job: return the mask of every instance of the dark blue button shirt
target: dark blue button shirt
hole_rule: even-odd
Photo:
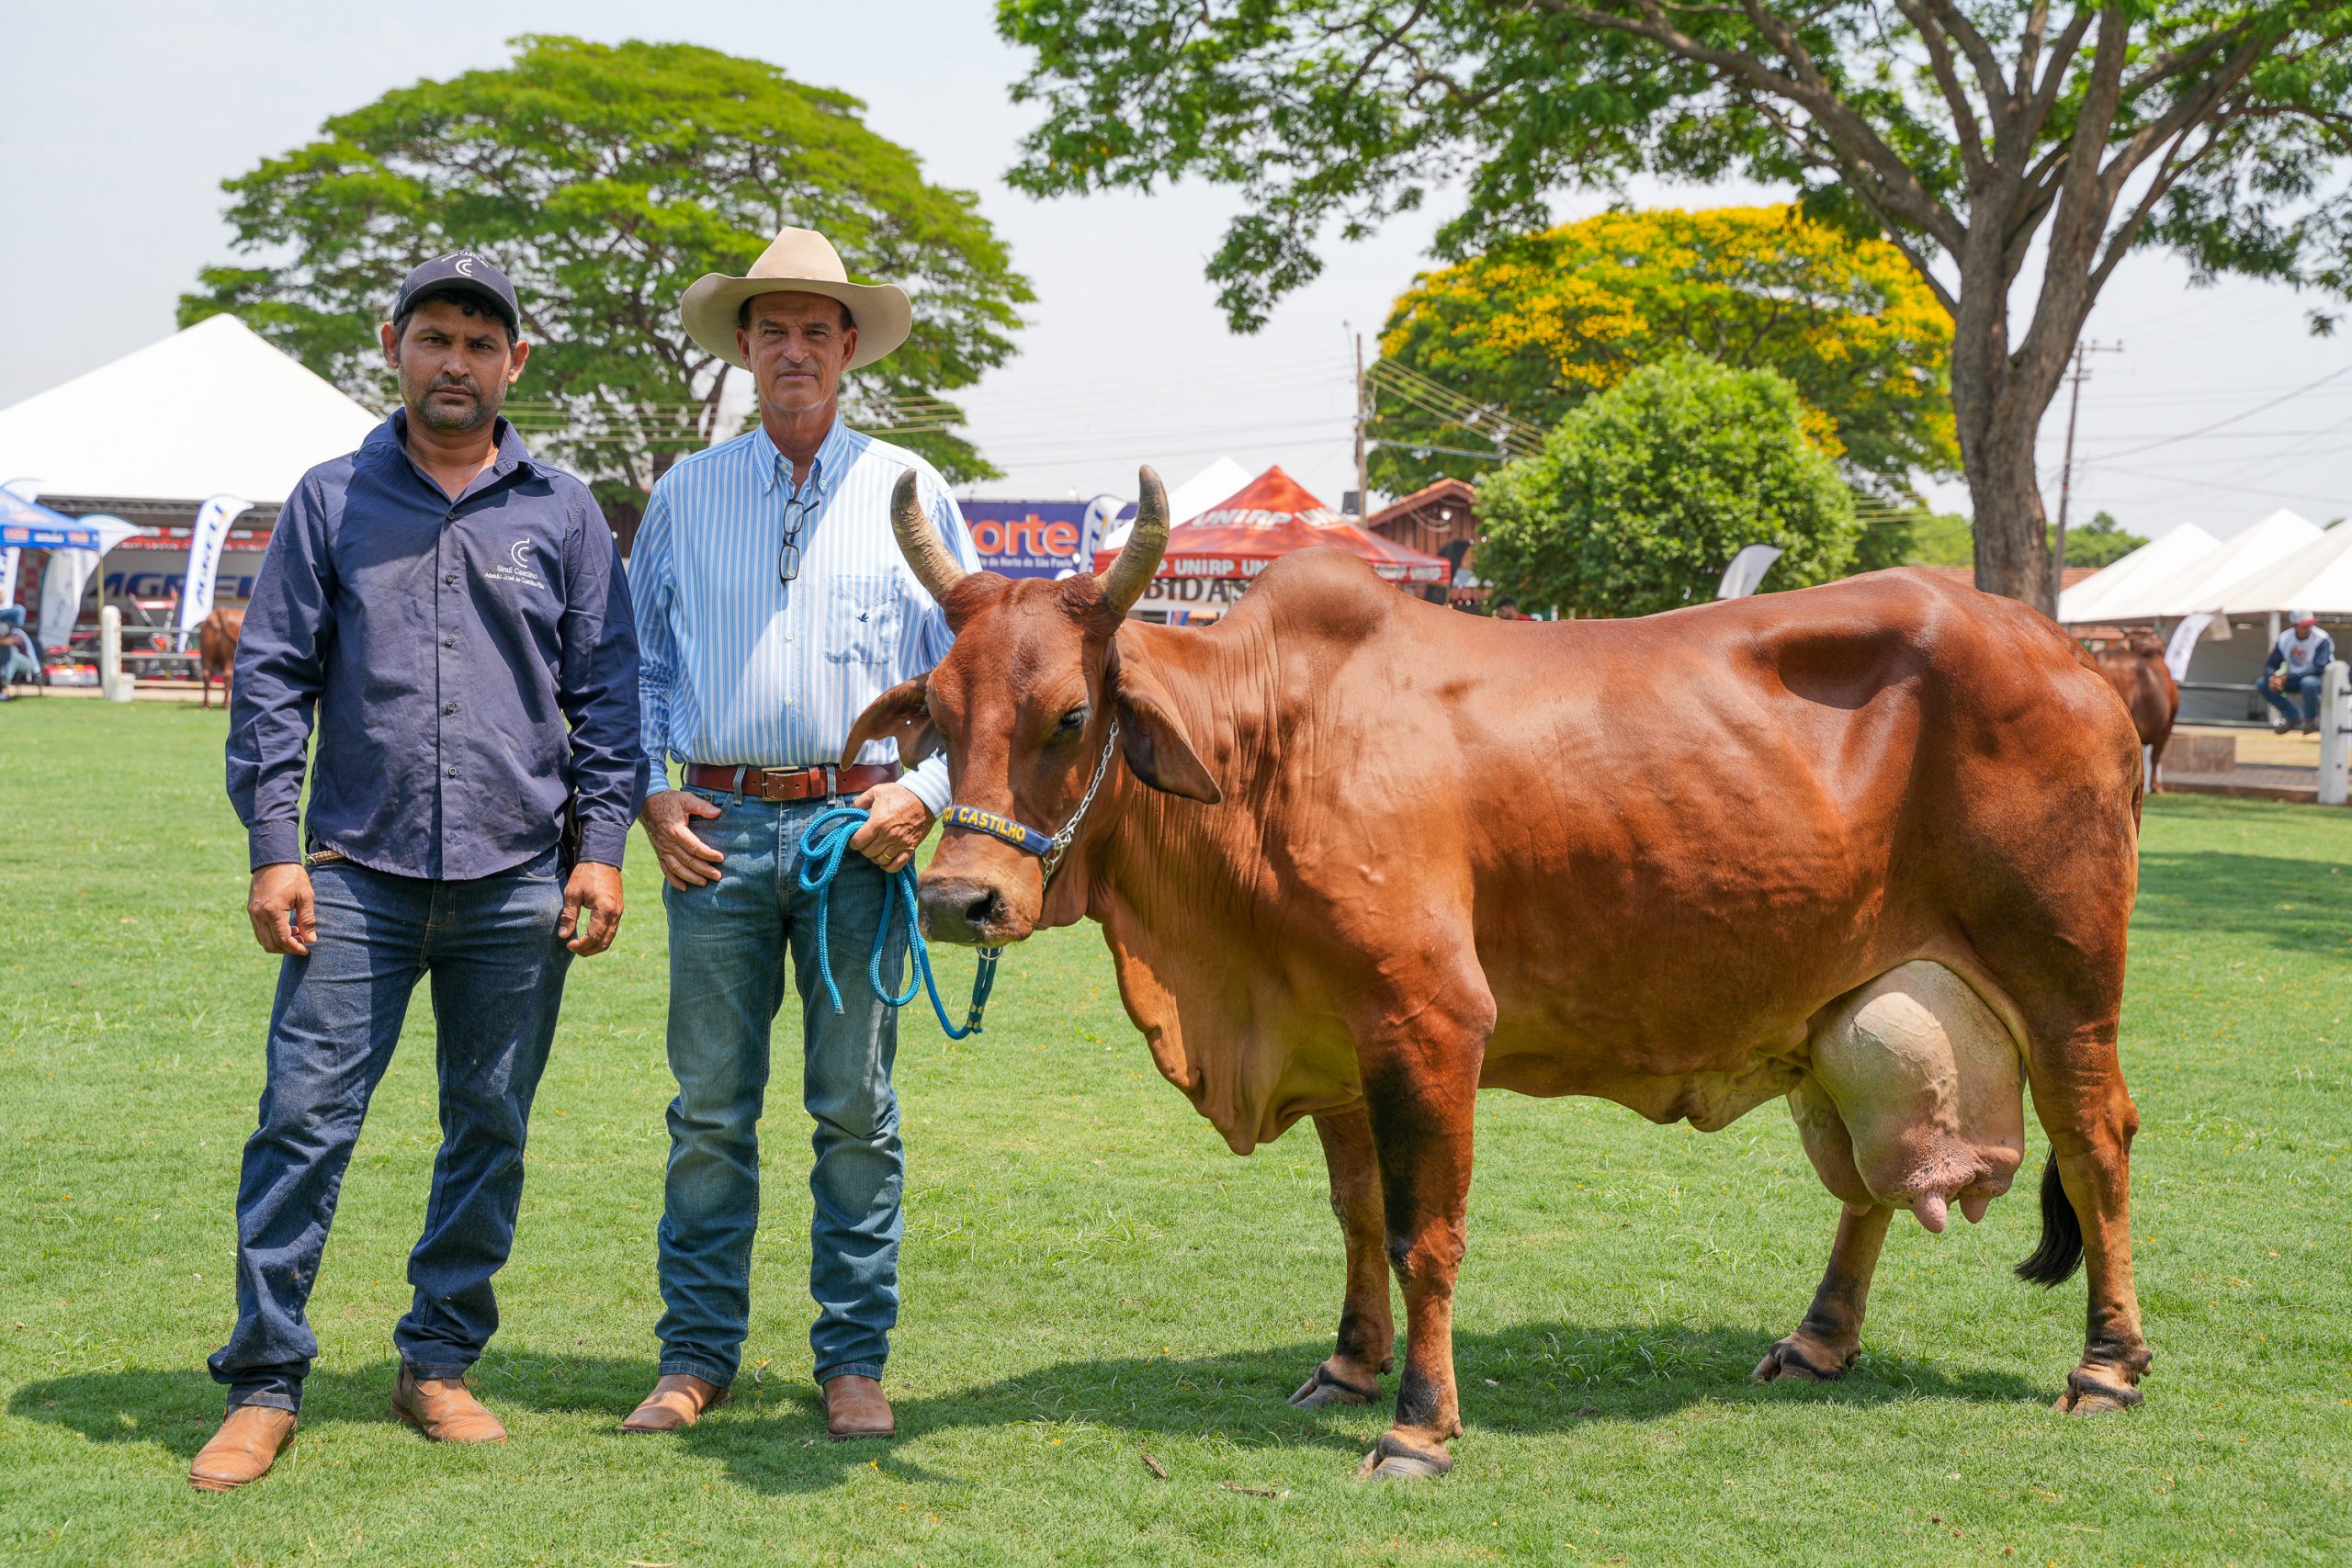
[[[645,785],[634,620],[616,547],[597,503],[581,480],[532,458],[502,418],[495,460],[453,503],[405,451],[405,411],[397,411],[353,454],[311,469],[279,514],[258,575],[239,647],[227,756],[229,795],[249,832],[252,867],[301,859],[298,810],[314,708],[319,731],[307,824],[309,841],[374,869],[413,877],[464,881],[530,861],[559,839],[566,796],[578,795],[582,858],[617,866]]]

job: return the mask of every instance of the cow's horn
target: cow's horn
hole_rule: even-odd
[[[1167,545],[1170,527],[1166,493],[1154,469],[1147,465],[1139,469],[1138,513],[1125,547],[1102,577],[1103,596],[1115,614],[1124,616],[1140,597],[1157,571]]]
[[[911,469],[900,474],[894,488],[892,510],[893,529],[897,543],[916,578],[936,601],[943,599],[967,573],[945,546],[917,499],[917,477]]]

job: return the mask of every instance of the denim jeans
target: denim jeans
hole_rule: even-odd
[[[2290,724],[2317,723],[2320,715],[2321,700],[2321,679],[2316,673],[2297,678],[2290,673],[2285,682],[2286,690],[2280,693],[2271,690],[2267,674],[2258,680],[2257,688],[2266,701]],[[2294,696],[2299,692],[2302,700],[2301,711],[2298,711]]]
[[[390,1064],[415,985],[429,975],[435,1021],[441,1133],[423,1233],[409,1259],[414,1302],[393,1333],[400,1357],[422,1377],[461,1377],[479,1357],[499,1321],[491,1279],[510,1253],[522,1187],[526,1120],[555,1028],[571,953],[555,934],[565,886],[552,847],[522,867],[471,881],[413,880],[337,861],[312,868],[318,936],[309,955],[283,960],[270,1024],[257,1130],[245,1144],[237,1204],[237,1323],[228,1343],[209,1360],[213,1379],[230,1387],[229,1402],[295,1410],[318,1343],[305,1318],[343,1179],[370,1097]]]
[[[810,1337],[818,1382],[851,1372],[880,1378],[897,1316],[903,1162],[892,1077],[897,1015],[873,991],[868,974],[874,932],[889,883],[877,868],[854,852],[844,857],[831,894],[831,964],[845,1011],[836,1015],[817,972],[815,897],[798,887],[801,832],[828,802],[778,804],[696,790],[722,814],[692,821],[693,831],[724,854],[719,881],[684,892],[664,886],[670,940],[669,1058],[679,1091],[667,1114],[672,1142],[658,1241],[660,1284],[666,1309],[658,1325],[662,1374],[687,1373],[725,1387],[734,1380],[749,1327],[751,1260],[759,1217],[759,1122],[769,1073],[772,1026],[791,984],[800,997],[803,1104],[814,1122],[810,1288],[818,1311]],[[908,938],[900,922],[882,964],[885,985],[900,986]]]

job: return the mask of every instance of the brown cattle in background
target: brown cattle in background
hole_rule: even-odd
[[[1314,1119],[1347,1249],[1345,1301],[1335,1351],[1291,1398],[1302,1406],[1376,1401],[1393,1354],[1392,1269],[1408,1321],[1393,1422],[1358,1473],[1401,1479],[1443,1473],[1462,1424],[1451,1333],[1481,1088],[1611,1099],[1656,1122],[1715,1131],[1769,1100],[1786,1099],[1811,1161],[1842,1210],[1825,1276],[1798,1328],[1764,1351],[1758,1378],[1837,1379],[1856,1358],[1871,1276],[1897,1208],[1940,1231],[1951,1207],[1976,1220],[2023,1160],[2023,1084],[2052,1149],[2041,1184],[2041,1244],[2018,1273],[2052,1286],[2090,1262],[2086,1347],[2058,1404],[2082,1414],[2134,1405],[2148,1364],[2131,1265],[2128,1150],[2139,1122],[2118,1064],[2117,1032],[2136,876],[2141,758],[2126,716],[2075,643],[2025,605],[1904,570],[1631,620],[1499,623],[1411,600],[1337,549],[1283,558],[1212,628],[1156,627],[1125,620],[1165,551],[1166,498],[1148,468],[1131,540],[1102,576],[1019,581],[962,570],[901,480],[894,511],[900,548],[958,635],[937,668],[883,694],[857,722],[843,757],[890,738],[909,761],[944,749],[956,804],[920,890],[933,938],[998,946],[1087,918],[1102,924],[1125,1006],[1159,1067],[1239,1154]],[[1068,849],[1049,884],[1042,846],[1058,829]]]
[[[208,615],[198,629],[200,682],[202,689],[200,706],[209,707],[212,679],[217,675],[223,680],[225,706],[232,691],[234,660],[245,612],[218,607]]]
[[[2103,648],[2091,655],[2100,671],[2125,704],[2146,755],[2145,774],[2149,790],[2160,789],[2161,760],[2180,707],[2179,688],[2165,662],[2164,641],[2147,633],[2133,633],[2122,646]]]

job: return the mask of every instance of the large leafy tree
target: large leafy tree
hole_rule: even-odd
[[[1945,377],[1951,321],[1896,249],[1881,242],[1861,242],[1785,206],[1611,212],[1511,241],[1423,276],[1397,300],[1382,337],[1383,360],[1547,429],[1576,404],[1642,366],[1693,350],[1734,367],[1770,367],[1787,378],[1817,417],[1821,440],[1860,483],[1886,494],[1905,491],[1915,473],[1952,473],[1959,466]],[[1463,466],[1457,451],[1476,451],[1488,436],[1488,420],[1432,411],[1412,378],[1374,376],[1373,479],[1393,493],[1411,491]]]
[[[993,475],[982,454],[953,429],[961,414],[939,398],[1010,357],[1019,306],[1034,297],[970,193],[929,184],[913,154],[866,128],[857,98],[796,82],[775,66],[695,46],[522,37],[511,65],[406,87],[326,123],[319,139],[226,182],[238,249],[263,258],[251,265],[208,267],[180,306],[183,324],[227,310],[352,393],[384,402],[392,392],[373,343],[401,275],[418,262],[459,247],[481,251],[515,281],[534,353],[515,413],[592,476],[642,490],[677,456],[718,435],[719,403],[731,370],[685,336],[676,309],[685,286],[705,272],[743,273],[782,226],[814,227],[835,243],[852,276],[899,282],[916,300],[914,334],[896,354],[849,377],[845,395],[957,479]]]
[[[1640,369],[1567,414],[1536,454],[1504,466],[1480,490],[1482,536],[1474,564],[1478,574],[1528,603],[1578,614],[1640,615],[1712,598],[1726,564],[1748,544],[1777,544],[1784,552],[1770,572],[1775,589],[1821,582],[1844,574],[1853,560],[1858,528],[1852,498],[1832,462],[1805,434],[1805,411],[1788,380],[1770,369],[1735,370],[1693,354]]]
[[[1352,237],[1459,181],[1467,199],[1438,238],[1450,256],[1549,222],[1548,197],[1565,186],[1611,186],[1637,172],[1705,180],[1734,174],[1796,187],[1809,215],[1898,246],[1954,321],[1951,398],[1974,513],[1979,585],[2048,607],[2052,599],[2033,440],[2088,311],[2124,255],[2143,243],[2172,246],[2201,275],[2238,272],[2346,292],[2352,202],[2339,175],[2352,143],[2352,6],[2332,0],[1000,0],[1000,29],[1037,54],[1022,93],[1046,107],[1014,178],[1035,192],[1069,192],[1193,175],[1240,187],[1248,200],[1207,266],[1238,328],[1261,321],[1273,298],[1314,276],[1327,230]]]

